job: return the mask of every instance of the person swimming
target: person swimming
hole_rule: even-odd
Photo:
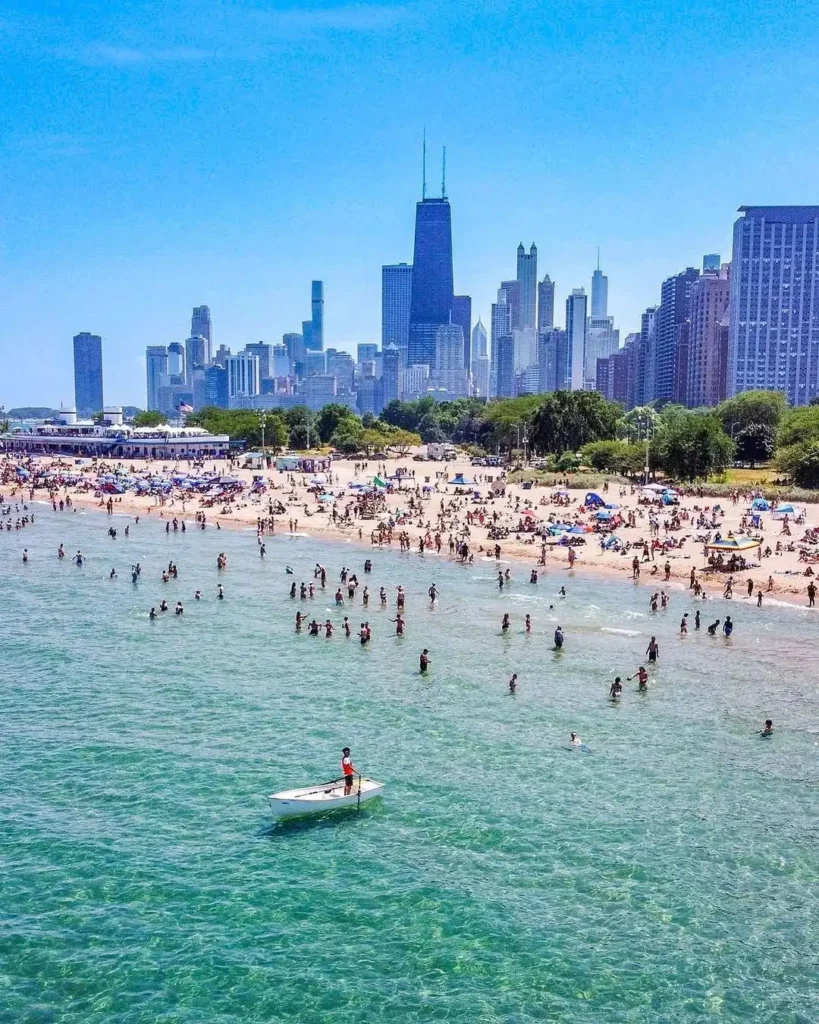
[[[765,724],[763,729],[760,733],[761,736],[766,737],[772,736],[774,731],[772,719],[766,719]]]
[[[580,736],[575,732],[570,732],[570,745],[578,747],[582,745],[582,740]]]

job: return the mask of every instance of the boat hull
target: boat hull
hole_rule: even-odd
[[[370,779],[362,779],[359,793],[359,781],[354,782],[351,792],[346,795],[344,780],[336,780],[314,787],[280,792],[269,797],[271,809],[276,817],[286,818],[327,813],[332,811],[359,807],[381,796],[385,785]]]

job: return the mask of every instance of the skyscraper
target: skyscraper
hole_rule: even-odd
[[[640,341],[636,357],[636,370],[633,381],[633,392],[630,396],[629,405],[633,407],[646,405],[656,397],[657,333],[659,306],[646,308],[641,317]]]
[[[324,304],[323,281],[313,280],[311,286],[311,319],[302,323],[304,343],[306,349],[310,351],[322,351],[324,346]]]
[[[193,308],[191,323],[191,337],[202,336],[206,341],[203,365],[209,365],[212,360],[212,324],[210,310],[208,306],[202,305]]]
[[[539,333],[538,382],[538,389],[540,393],[546,393],[567,388],[567,339],[565,330],[553,329]]]
[[[435,379],[439,388],[445,388],[453,398],[468,396],[468,372],[464,365],[464,345],[463,330],[459,324],[452,323],[439,326],[436,337]]]
[[[229,402],[237,398],[254,396],[260,394],[260,377],[258,356],[245,351],[229,357],[227,363],[228,398]]]
[[[497,371],[497,397],[505,398],[514,397],[516,392],[515,379],[514,338],[510,335],[498,337],[497,343],[493,343],[493,351],[497,349],[496,363]]]
[[[586,350],[587,298],[585,290],[581,288],[573,290],[566,302],[566,333],[567,339],[566,380],[557,382],[557,389],[580,390],[584,388],[584,370]]]
[[[357,346],[357,362],[360,364],[366,362],[374,362],[378,354],[378,345],[373,343],[359,343]]]
[[[382,266],[382,348],[392,343],[401,350],[406,361],[409,339],[409,330],[412,295],[413,267],[405,263]]]
[[[471,370],[473,378],[473,393],[478,397],[488,397],[489,389],[490,361],[488,357],[488,338],[486,330],[479,318],[472,331],[470,348]]]
[[[784,391],[793,405],[804,405],[819,392],[819,206],[743,206],[738,209],[741,215],[734,224],[727,371],[728,395],[759,388]]]
[[[661,301],[658,313],[654,398],[677,402],[685,402],[688,372],[688,343],[691,287],[699,275],[699,269],[690,267],[684,271],[665,280],[661,290]]]
[[[552,330],[554,326],[554,284],[548,274],[545,274],[543,281],[538,284],[538,332],[541,333]]]
[[[537,248],[532,242],[528,255],[525,251],[522,243],[520,243],[517,252],[517,280],[519,288],[520,318],[520,324],[514,325],[523,328],[535,328],[537,324],[536,315],[537,293]]]
[[[494,397],[498,394],[498,358],[500,347],[500,339],[508,337],[512,343],[513,361],[514,365],[514,342],[511,324],[511,308],[508,302],[506,289],[502,287],[497,292],[497,302],[492,304],[490,325],[491,337],[490,395]]]
[[[382,388],[382,400],[384,406],[399,398],[401,387],[401,376],[402,362],[400,349],[396,346],[388,344],[383,347],[381,384]]]
[[[453,296],[453,301],[451,322],[461,327],[464,341],[463,345],[464,363],[464,368],[469,371],[472,322],[472,303],[471,296]]]
[[[189,383],[192,379],[193,373],[196,368],[206,368],[210,363],[210,359],[209,352],[210,346],[205,336],[197,335],[187,339],[185,343],[186,359],[185,357],[186,376]]]
[[[102,337],[86,332],[82,332],[73,338],[74,373],[76,411],[79,415],[96,413],[103,410]]]
[[[146,351],[147,397],[146,408],[151,411],[160,411],[160,388],[167,386],[168,382],[168,349],[164,346],[147,346]]]
[[[599,265],[599,253],[598,256],[598,265],[593,274],[591,288],[591,318],[603,318],[607,317],[608,286],[608,279],[602,272]]]
[[[271,365],[272,349],[271,345],[261,341],[257,343],[250,343],[245,346],[245,352],[257,356],[259,363],[259,369],[260,379],[270,378],[273,374]]]
[[[722,326],[730,301],[730,274],[727,266],[716,271],[706,270],[694,283],[691,290],[690,329],[688,364],[687,404],[692,407],[716,405],[726,397],[726,378],[727,350],[722,343],[725,336]]]
[[[601,359],[606,359],[611,355],[616,352],[619,346],[619,331],[613,327],[613,317],[604,316],[600,317],[590,316],[587,321],[586,338],[586,351],[584,369],[585,388],[593,391],[596,387],[597,362]]]
[[[501,288],[505,291],[507,305],[509,306],[510,324],[510,332],[520,328],[522,323],[521,306],[521,293],[520,282],[516,280],[501,281]]]
[[[451,323],[453,300],[453,277],[451,212],[448,198],[424,198],[416,204],[416,215],[407,364],[421,364],[434,365],[437,327]]]
[[[185,371],[185,348],[180,342],[174,342],[168,345],[168,373],[173,383],[178,384],[184,383],[186,378]]]

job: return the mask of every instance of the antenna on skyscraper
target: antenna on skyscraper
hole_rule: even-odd
[[[443,149],[442,168],[442,198],[446,199],[446,148],[444,145]]]
[[[597,269],[599,272],[600,268],[600,248],[598,245],[597,252]]]
[[[422,200],[426,198],[426,140],[425,125],[423,130],[422,171]]]

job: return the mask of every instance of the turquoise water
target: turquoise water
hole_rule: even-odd
[[[676,590],[668,613],[647,616],[649,589],[550,571],[535,588],[519,567],[511,593],[497,593],[490,562],[462,568],[428,556],[373,552],[372,644],[295,635],[285,562],[307,581],[316,560],[327,564],[333,589],[307,609],[324,619],[342,562],[362,575],[363,549],[286,537],[270,540],[262,562],[253,531],[170,534],[146,521],[112,542],[106,516],[41,511],[34,528],[0,536],[2,709],[0,767],[0,1020],[34,1022],[415,1022],[815,1022],[819,1017],[819,846],[816,820],[819,740],[818,620],[805,610],[707,601],[702,618],[735,616],[733,639],[676,636],[687,598]],[[334,777],[345,743],[362,769],[387,783],[384,801],[360,813],[274,826],[267,809],[268,792]],[[661,664],[645,696],[628,683],[619,706],[605,699],[612,674],[631,674],[640,662],[650,631],[661,641]],[[393,637],[394,586],[408,588],[406,639]],[[185,616],[146,619],[161,598],[185,602]],[[55,558],[58,543],[89,556],[83,569]],[[561,656],[550,649],[557,614],[567,636]],[[179,580],[163,585],[158,575],[171,558],[179,565]],[[433,661],[428,679],[418,676],[418,652],[427,646]],[[571,729],[580,732],[593,754],[566,749]],[[771,741],[754,735],[769,715],[779,730]],[[390,590],[389,616],[376,606],[381,583]],[[431,612],[425,592],[436,581],[441,604]],[[510,672],[521,675],[518,694],[505,695]],[[128,569],[138,559],[145,569],[135,588]],[[502,612],[513,615],[513,630],[500,636]],[[525,612],[534,616],[534,635],[521,631]],[[216,574],[216,554],[229,556],[228,570]]]

